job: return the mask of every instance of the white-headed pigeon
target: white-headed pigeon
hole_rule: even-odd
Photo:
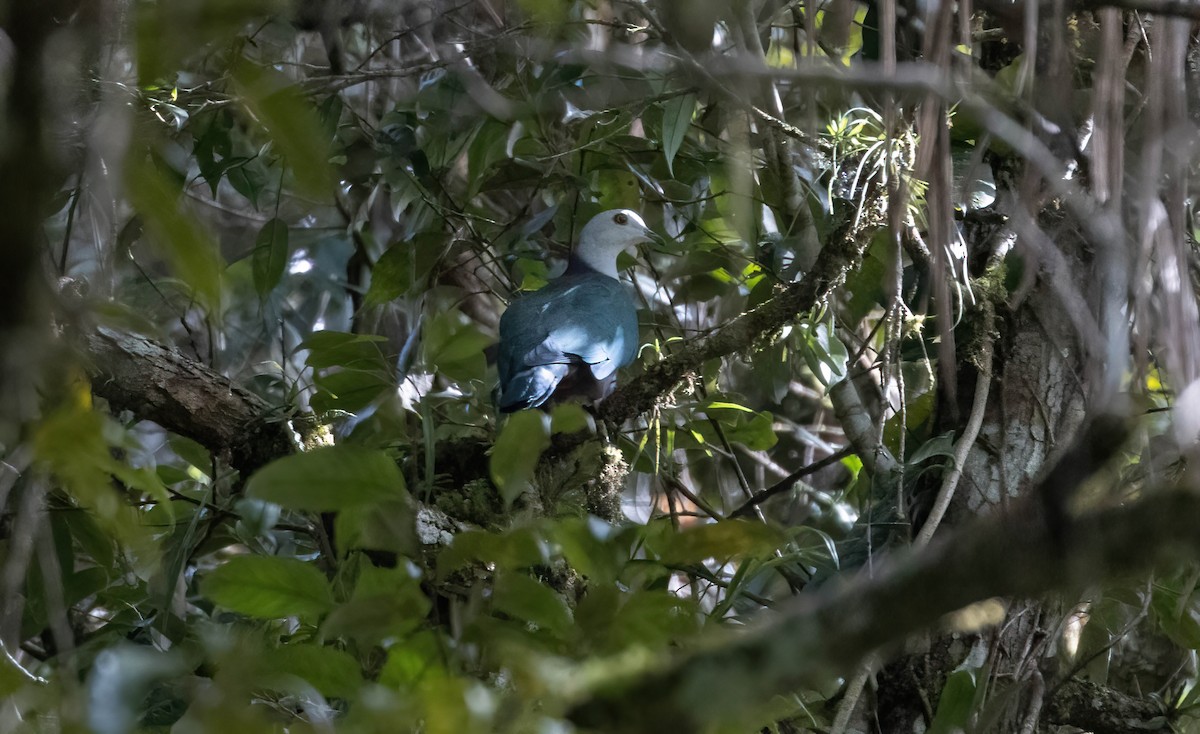
[[[578,244],[565,272],[542,289],[514,300],[500,319],[498,355],[499,385],[499,410],[509,412],[540,406],[552,398],[557,401],[575,396],[594,401],[606,397],[614,388],[617,369],[632,362],[638,350],[638,323],[634,299],[619,279],[616,264],[617,254],[654,237],[638,214],[628,209],[604,211],[591,219],[582,230]]]

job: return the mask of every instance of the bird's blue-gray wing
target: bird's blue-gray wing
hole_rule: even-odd
[[[595,380],[606,380],[621,366],[632,361],[637,349],[637,316],[632,298],[619,281],[599,274],[587,274],[557,279],[543,289],[514,301],[502,317],[500,327],[499,366],[502,410],[534,407],[543,403],[572,368],[587,367]]]

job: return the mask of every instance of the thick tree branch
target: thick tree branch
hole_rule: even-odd
[[[1064,683],[1046,703],[1042,719],[1053,723],[1069,725],[1098,734],[1123,734],[1130,732],[1172,731],[1163,705],[1151,697],[1135,697],[1090,681],[1074,679]]]
[[[830,293],[861,260],[867,241],[847,235],[833,239],[823,247],[812,268],[800,281],[787,284],[770,300],[736,318],[710,335],[688,341],[683,348],[650,367],[642,374],[616,390],[601,406],[599,415],[606,420],[618,424],[649,410],[681,383],[687,374],[697,371],[704,362],[751,348],[758,341],[765,338],[824,301]]]
[[[140,419],[150,420],[175,433],[192,439],[214,452],[226,454],[231,465],[245,475],[273,459],[292,453],[295,446],[291,424],[259,397],[237,386],[221,374],[147,338],[101,327],[85,337],[85,342],[95,394],[106,399],[115,410],[128,410]]]
[[[1131,506],[1110,508],[1077,518],[1070,526],[1069,543],[1045,521],[1032,500],[1011,511],[976,522],[920,551],[898,556],[850,582],[799,601],[770,623],[720,644],[662,661],[657,669],[598,694],[571,711],[572,720],[596,730],[630,732],[699,731],[716,722],[738,720],[739,714],[760,709],[772,696],[811,686],[852,670],[868,654],[937,623],[943,615],[974,602],[997,596],[1033,597],[1057,590],[1078,589],[1110,578],[1139,572],[1156,565],[1200,558],[1200,537],[1194,530],[1200,518],[1200,495],[1176,489],[1158,492]]]

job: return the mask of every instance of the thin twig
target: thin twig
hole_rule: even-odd
[[[955,446],[954,455],[954,465],[943,481],[935,502],[926,521],[912,544],[919,549],[928,544],[941,521],[952,499],[969,452],[978,437],[987,404],[992,373],[993,344],[990,336],[985,336],[981,347],[978,373],[971,413],[963,432]]]

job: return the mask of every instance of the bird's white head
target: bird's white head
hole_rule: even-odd
[[[615,209],[602,212],[593,217],[583,228],[575,254],[576,258],[589,267],[610,277],[617,278],[616,260],[621,251],[626,251],[639,243],[651,241],[653,233],[637,213],[628,209]]]

